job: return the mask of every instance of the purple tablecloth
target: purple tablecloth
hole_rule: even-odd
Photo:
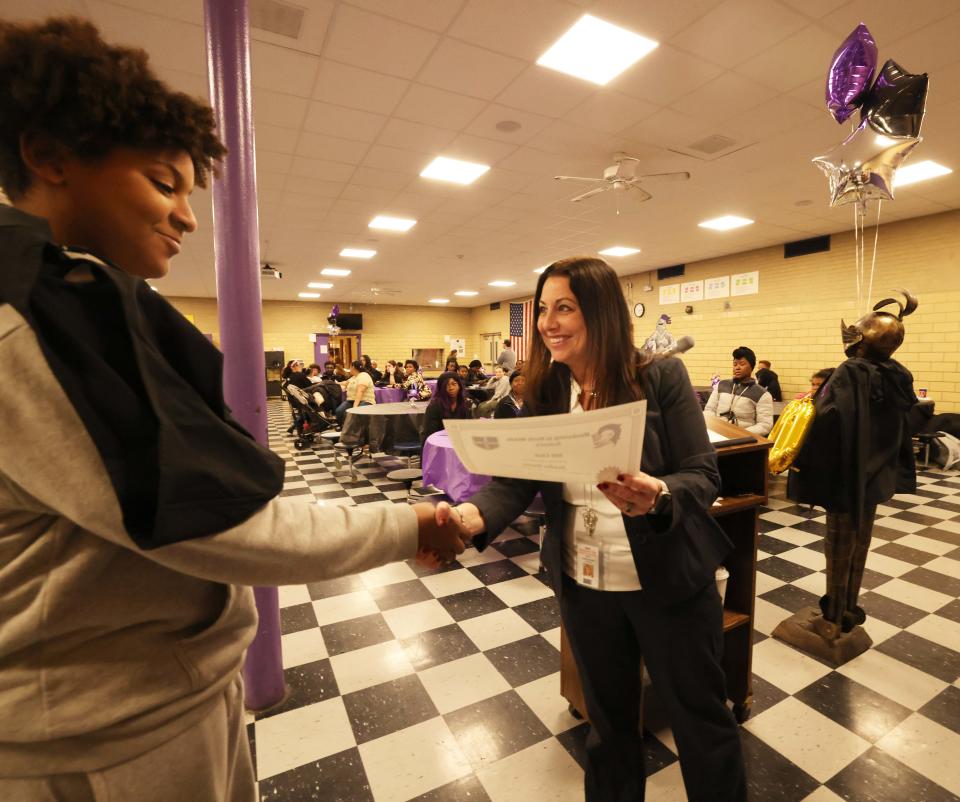
[[[456,503],[466,500],[491,480],[491,476],[471,474],[464,466],[457,456],[446,431],[433,433],[426,441],[422,453],[423,485],[432,485],[440,489]]]
[[[384,403],[390,403],[401,402],[407,399],[406,398],[403,388],[379,387],[375,389],[375,396],[377,404]]]

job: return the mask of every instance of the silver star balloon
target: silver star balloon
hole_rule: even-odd
[[[901,163],[917,144],[921,141],[920,137],[880,135],[864,122],[839,145],[824,155],[813,158],[814,164],[824,172],[828,179],[830,194],[830,207],[836,207],[856,202],[865,202],[873,199],[886,200],[893,199],[894,176]]]

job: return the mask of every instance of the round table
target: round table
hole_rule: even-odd
[[[446,431],[438,431],[431,435],[424,444],[422,455],[423,479],[425,485],[432,485],[442,490],[453,502],[458,503],[470,497],[491,480],[490,476],[473,474],[466,469],[456,454]]]
[[[395,443],[419,443],[424,423],[424,413],[429,402],[423,401],[412,404],[408,402],[377,404],[348,408],[340,439],[341,444],[353,447],[368,445],[371,451],[389,451]]]

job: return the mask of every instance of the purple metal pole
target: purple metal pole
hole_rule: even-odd
[[[228,149],[219,179],[212,183],[216,275],[221,344],[224,355],[224,394],[233,414],[263,445],[267,445],[266,385],[262,327],[258,220],[250,73],[248,10],[246,0],[203,0],[210,95],[221,137]],[[254,588],[259,618],[258,632],[247,653],[244,669],[246,705],[253,709],[263,709],[279,702],[285,693],[281,654],[278,592],[276,588]]]

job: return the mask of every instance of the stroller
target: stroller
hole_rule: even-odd
[[[316,435],[330,427],[330,423],[321,413],[319,408],[308,392],[293,384],[289,384],[285,389],[294,414],[294,428],[297,434],[294,444],[296,449],[302,450],[312,446]]]

